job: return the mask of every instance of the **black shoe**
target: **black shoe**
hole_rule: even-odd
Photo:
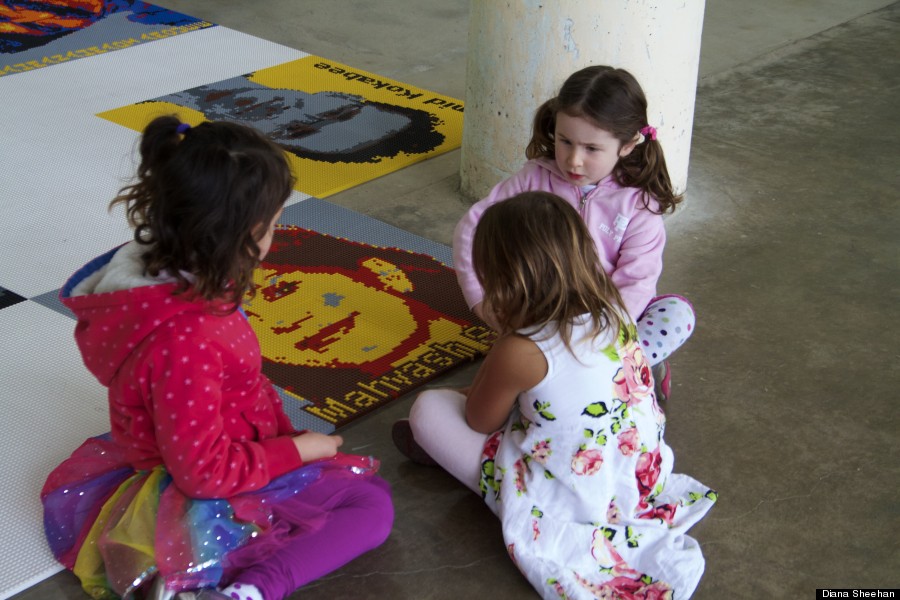
[[[654,391],[656,396],[657,402],[661,408],[665,409],[671,394],[671,369],[668,361],[663,361],[652,367],[652,371],[654,379]]]
[[[438,463],[432,459],[422,447],[415,441],[410,424],[409,419],[402,419],[395,422],[392,427],[392,440],[399,451],[413,462],[421,465],[430,466],[438,466]]]

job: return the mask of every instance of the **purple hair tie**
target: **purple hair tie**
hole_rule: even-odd
[[[645,138],[649,137],[652,141],[657,139],[657,130],[653,126],[647,125],[640,130],[640,132]]]
[[[181,134],[185,134],[187,131],[191,129],[191,125],[187,123],[182,123],[178,125],[176,129],[177,133]]]

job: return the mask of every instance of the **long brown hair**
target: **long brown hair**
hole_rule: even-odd
[[[491,311],[502,335],[555,323],[566,346],[570,348],[573,319],[588,313],[593,321],[592,335],[596,336],[605,330],[623,331],[628,321],[622,309],[623,303],[618,291],[602,268],[590,233],[575,209],[564,200],[550,193],[531,190],[492,205],[484,212],[477,226],[473,241],[473,266],[484,291],[484,307]]]
[[[252,128],[229,122],[206,122],[189,129],[173,116],[161,116],[146,125],[140,143],[140,160],[135,183],[122,188],[109,207],[124,205],[129,223],[134,229],[134,240],[145,247],[142,258],[147,273],[153,277],[165,272],[179,281],[176,293],[188,292],[209,301],[224,301],[230,311],[236,309],[251,286],[253,269],[259,264],[260,249],[257,242],[265,228],[275,217],[291,192],[294,181],[289,164],[281,148]]]
[[[638,82],[628,71],[607,66],[595,65],[580,70],[569,76],[562,86],[557,96],[545,102],[537,109],[532,128],[532,136],[526,149],[526,158],[555,157],[555,138],[556,116],[560,111],[572,117],[585,118],[596,126],[610,132],[623,145],[634,141],[641,129],[648,126],[646,98]],[[622,186],[640,188],[643,192],[644,207],[649,210],[650,197],[658,202],[660,214],[673,211],[684,197],[674,191],[668,172],[662,147],[657,140],[646,137],[627,155],[620,158],[613,172],[616,181]]]

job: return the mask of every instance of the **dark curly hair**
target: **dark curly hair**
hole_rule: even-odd
[[[595,64],[571,74],[563,84],[557,96],[545,102],[537,109],[533,123],[532,136],[526,150],[526,158],[555,157],[554,140],[557,114],[561,112],[573,117],[580,117],[611,133],[623,145],[635,141],[640,130],[648,125],[646,98],[638,82],[627,70]],[[643,202],[648,211],[651,197],[658,202],[660,214],[673,211],[684,196],[675,192],[668,172],[661,143],[647,136],[642,143],[637,144],[631,152],[619,160],[612,174],[620,185],[643,189]]]
[[[226,311],[236,310],[245,294],[252,291],[252,274],[260,259],[259,241],[293,189],[294,178],[283,150],[254,129],[243,125],[225,122],[205,122],[193,128],[184,127],[176,116],[160,116],[147,125],[140,141],[140,162],[134,183],[122,188],[108,207],[124,206],[137,243],[145,247],[142,258],[147,275],[156,276],[163,272],[178,279],[177,294],[187,293],[215,303],[225,302]]]

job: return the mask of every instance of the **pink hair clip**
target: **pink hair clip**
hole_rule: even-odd
[[[649,137],[652,141],[657,139],[657,130],[653,126],[647,125],[640,130],[640,132],[645,138]]]

